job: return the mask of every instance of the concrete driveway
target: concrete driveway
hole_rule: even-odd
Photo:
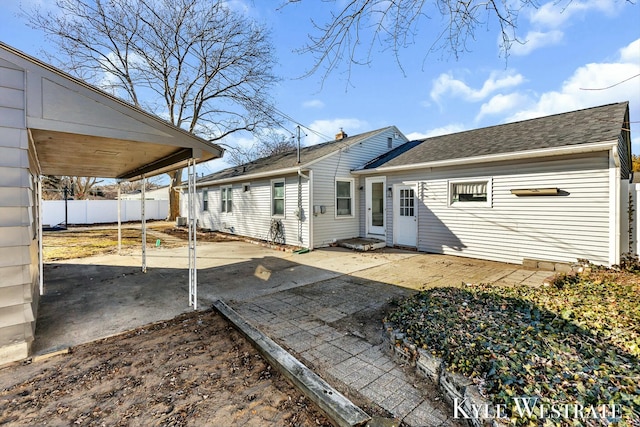
[[[299,254],[277,251],[241,241],[218,242],[198,245],[198,293],[200,308],[208,308],[215,299],[223,299],[256,326],[278,341],[340,390],[362,405],[374,404],[411,426],[442,425],[457,425],[435,389],[427,382],[402,369],[383,349],[381,320],[394,299],[410,295],[415,290],[435,286],[456,286],[470,282],[540,285],[549,272],[530,270],[514,265],[390,249],[359,253],[340,248],[330,248]],[[147,273],[140,272],[140,254],[108,255],[52,263],[45,266],[45,294],[41,299],[33,353],[40,354],[90,341],[153,322],[168,319],[188,310],[187,248],[161,248],[148,249]]]

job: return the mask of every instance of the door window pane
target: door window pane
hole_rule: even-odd
[[[371,199],[372,219],[372,226],[377,226],[381,227],[384,226],[384,220],[383,216],[384,212],[384,186],[382,182],[372,183]]]

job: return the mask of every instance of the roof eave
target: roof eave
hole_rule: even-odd
[[[372,169],[364,169],[351,171],[353,174],[360,175],[418,169],[472,164],[492,162],[524,159],[582,153],[608,150],[617,145],[618,141],[616,140],[589,144],[577,145],[522,151],[511,153],[505,153],[454,159],[441,160],[437,161],[391,166],[384,166]]]
[[[267,171],[259,173],[240,175],[233,177],[215,180],[204,181],[196,183],[196,186],[199,187],[215,185],[222,185],[233,182],[244,181],[248,181],[255,179],[266,178],[272,176],[280,176],[295,173],[302,170],[306,170],[306,165],[301,165],[298,166],[280,169],[271,171]]]

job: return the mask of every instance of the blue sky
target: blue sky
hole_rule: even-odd
[[[630,101],[631,128],[634,153],[640,153],[640,15],[640,5],[618,0],[584,0],[540,2],[540,8],[522,11],[518,23],[517,34],[526,44],[514,45],[507,60],[501,55],[496,28],[479,27],[468,51],[457,59],[445,52],[434,52],[425,57],[424,52],[432,42],[432,25],[439,25],[438,19],[424,20],[416,44],[400,52],[401,71],[392,52],[375,47],[371,65],[352,67],[349,83],[346,78],[345,68],[335,71],[321,84],[321,74],[300,78],[313,64],[313,57],[296,53],[313,29],[309,21],[312,17],[320,22],[330,18],[331,8],[336,9],[344,2],[329,3],[306,0],[281,8],[282,0],[232,0],[230,4],[270,27],[278,58],[277,72],[283,79],[273,92],[277,107],[300,123],[330,138],[341,128],[351,135],[394,124],[410,139],[460,131],[621,101]],[[15,15],[20,5],[27,6],[34,3],[51,4],[54,0],[1,0],[0,15],[5,18],[0,29],[0,40],[34,56],[47,47],[41,33],[28,27]],[[324,139],[307,130],[302,143],[309,146]],[[207,173],[227,166],[224,161],[216,160],[199,171]],[[237,136],[226,143],[248,145],[252,143],[249,136]]]

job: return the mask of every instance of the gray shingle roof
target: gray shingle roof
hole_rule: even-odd
[[[517,122],[423,139],[421,143],[407,151],[403,152],[381,164],[377,162],[371,162],[362,169],[373,169],[379,167],[390,167],[507,153],[601,142],[617,140],[621,132],[628,107],[628,102],[623,102]]]
[[[200,178],[197,182],[205,182],[223,180],[235,178],[261,173],[272,172],[276,173],[280,170],[298,167],[303,168],[308,164],[314,161],[339,150],[340,148],[355,144],[394,127],[390,126],[376,130],[344,138],[340,140],[336,140],[302,148],[301,151],[301,163],[297,164],[297,150],[295,149],[287,152],[266,157],[241,165],[228,168]]]

